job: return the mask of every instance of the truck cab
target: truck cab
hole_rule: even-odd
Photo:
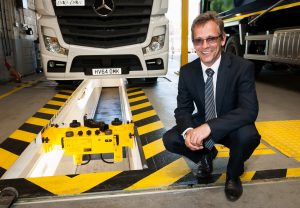
[[[45,0],[41,1],[35,1],[36,9],[38,13],[38,25],[42,64],[46,77],[51,80],[77,80],[99,78],[151,78],[165,75],[167,73],[168,61],[169,38],[168,33],[169,29],[168,20],[165,16],[168,6],[168,0],[133,0],[129,1],[115,0]]]

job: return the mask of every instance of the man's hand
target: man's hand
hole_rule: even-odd
[[[203,145],[204,145],[203,141],[210,135],[211,131],[211,130],[208,124],[204,124],[194,129],[191,129],[186,132],[186,136],[185,143],[186,146],[193,151],[202,149],[204,148]]]
[[[185,144],[190,150],[194,151],[199,150],[203,148],[203,146],[201,145],[198,146],[193,143],[191,143],[192,133],[194,129],[191,129],[186,132],[185,140]]]

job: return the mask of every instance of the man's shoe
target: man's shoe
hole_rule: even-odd
[[[235,201],[239,199],[243,192],[243,189],[241,181],[239,177],[235,179],[226,179],[225,188],[225,194],[228,200],[231,201]]]
[[[208,178],[210,177],[213,170],[213,158],[214,160],[218,153],[217,148],[213,147],[212,150],[202,156],[200,161],[199,162],[198,170],[197,173],[197,177],[202,178]]]

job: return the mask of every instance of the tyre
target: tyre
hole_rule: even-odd
[[[157,82],[158,77],[153,77],[151,78],[145,78],[146,83],[153,83],[153,84]]]
[[[240,44],[238,36],[231,36],[226,43],[225,47],[225,51],[241,57],[245,54],[244,53],[242,46]]]
[[[255,77],[257,78],[262,70],[262,69],[265,64],[265,62],[264,61],[254,60],[253,61],[254,65],[255,63]]]
[[[54,81],[58,83],[58,85],[72,85],[77,86],[83,81],[81,80],[56,80]]]
[[[132,85],[133,84],[153,84],[157,83],[157,81],[158,77],[153,77],[149,78],[127,78],[127,80],[128,84]]]

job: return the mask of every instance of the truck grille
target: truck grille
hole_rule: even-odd
[[[135,44],[141,43],[146,40],[152,8],[153,0],[114,0],[115,10],[108,16],[104,17],[99,15],[93,8],[95,0],[85,0],[85,6],[56,6],[56,1],[52,0],[53,5],[64,41],[69,44],[92,47],[105,48],[109,48]]]

